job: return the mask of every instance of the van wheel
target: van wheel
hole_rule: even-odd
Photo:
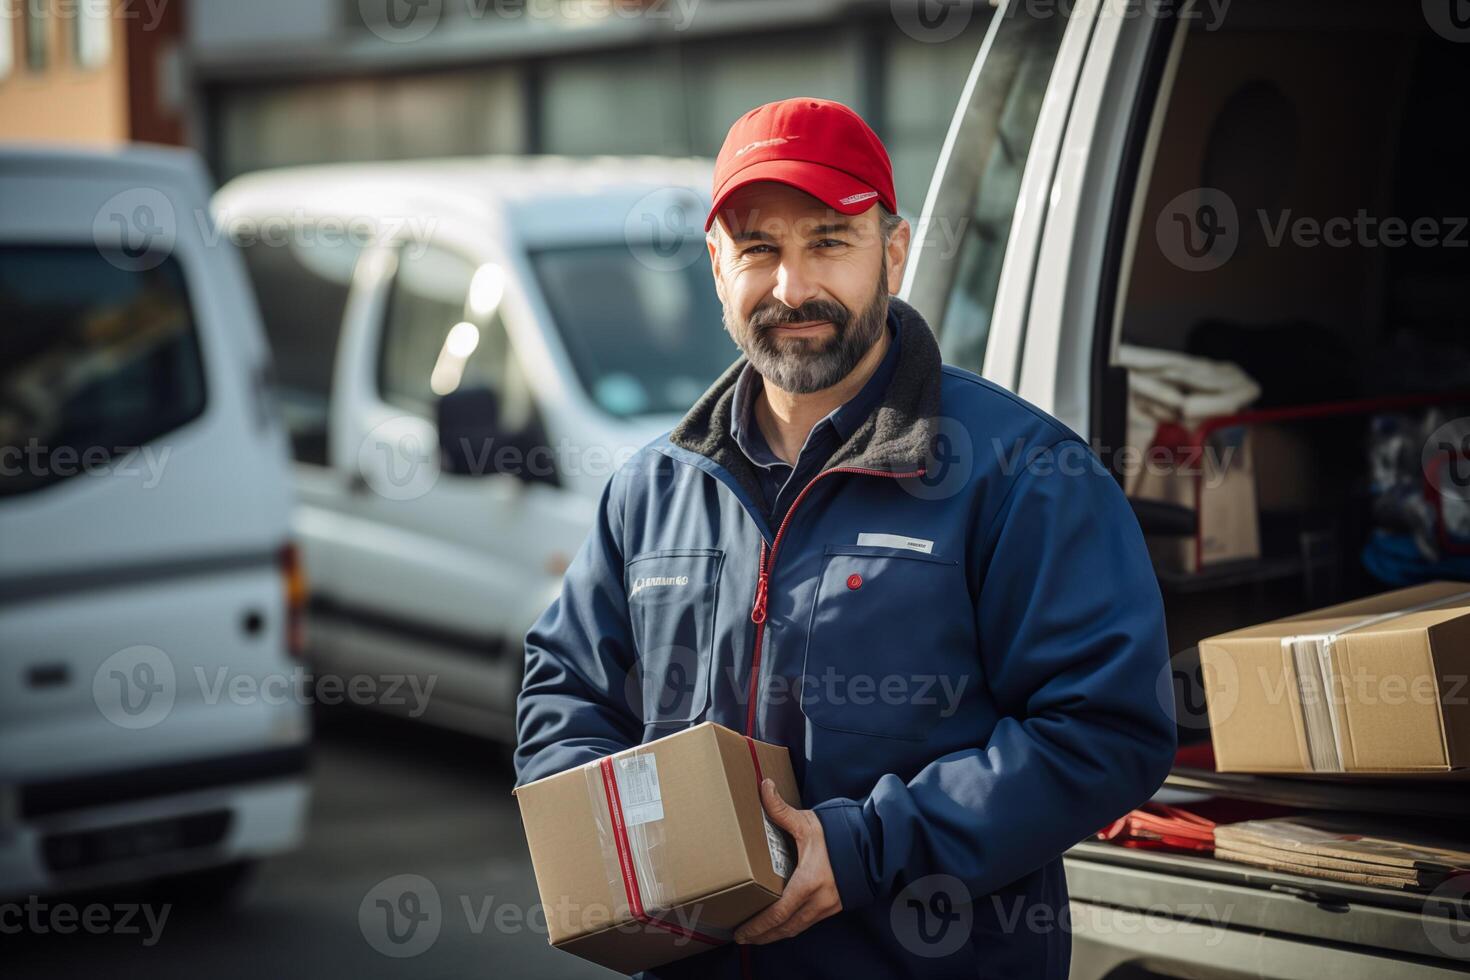
[[[158,880],[152,889],[185,911],[197,909],[204,910],[216,909],[231,905],[241,898],[259,865],[259,861],[245,860],[217,867],[165,877]]]

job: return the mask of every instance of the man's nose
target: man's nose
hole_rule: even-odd
[[[797,309],[805,303],[817,297],[819,290],[814,281],[806,275],[797,261],[787,260],[777,270],[776,283],[773,293],[774,298],[793,310]]]

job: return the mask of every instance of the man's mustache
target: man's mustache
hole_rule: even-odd
[[[850,324],[852,315],[844,306],[833,301],[811,300],[794,309],[778,302],[764,304],[754,310],[747,321],[751,330],[763,330],[782,325],[820,321],[831,321],[839,334]]]

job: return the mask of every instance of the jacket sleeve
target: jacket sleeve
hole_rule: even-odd
[[[559,596],[541,615],[525,636],[524,676],[517,704],[517,747],[514,755],[518,786],[638,744],[641,738],[641,720],[634,717],[626,693],[626,681],[635,663],[623,579],[621,481],[616,473],[602,492],[596,523],[565,573]]]
[[[1030,873],[1152,795],[1169,771],[1176,746],[1168,657],[1161,596],[1137,522],[1120,489],[1083,444],[1074,440],[1058,444],[1015,478],[992,519],[972,533],[983,576],[975,606],[980,664],[1000,716],[987,743],[937,758],[908,781],[885,774],[863,800],[835,799],[817,805],[842,902],[849,909],[890,897],[915,878],[942,871],[960,878],[975,897],[988,894]]]

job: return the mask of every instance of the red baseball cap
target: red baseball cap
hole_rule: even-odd
[[[765,104],[742,115],[731,128],[717,157],[713,185],[713,203],[704,228],[708,232],[729,195],[748,184],[763,181],[779,182],[802,190],[843,214],[860,214],[879,202],[893,213],[898,213],[890,159],[880,139],[853,109],[834,101],[805,97]]]

